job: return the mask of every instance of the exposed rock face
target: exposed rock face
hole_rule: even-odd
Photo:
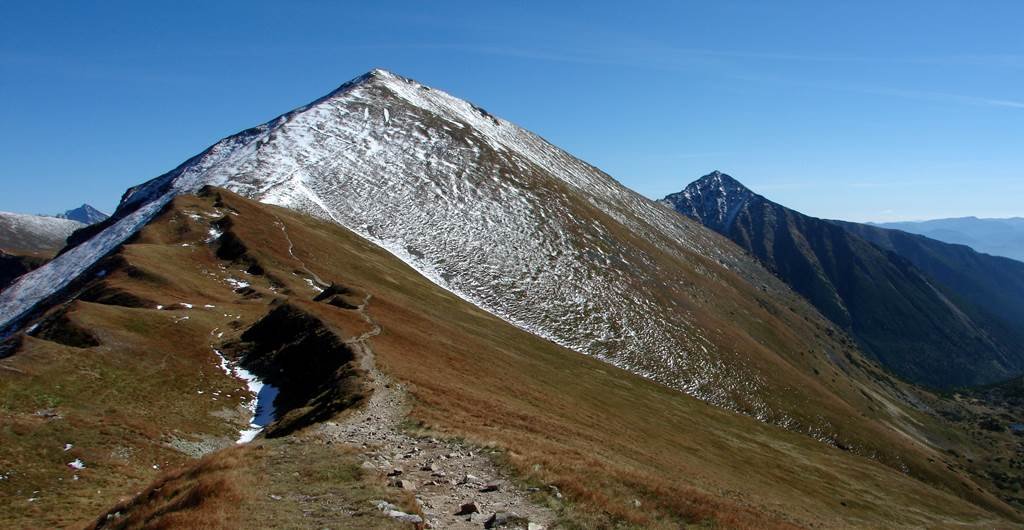
[[[299,428],[322,421],[359,402],[364,398],[360,374],[356,367],[354,353],[342,338],[316,317],[291,304],[285,303],[279,305],[243,333],[240,342],[225,347],[240,359],[241,366],[255,374],[263,381],[280,390],[274,402],[278,419],[266,432],[270,437],[285,435]]]

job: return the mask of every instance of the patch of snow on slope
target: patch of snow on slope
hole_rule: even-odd
[[[276,419],[276,410],[274,406],[274,401],[279,393],[279,389],[272,385],[266,384],[254,374],[236,364],[230,363],[219,350],[213,349],[214,353],[218,356],[221,368],[228,375],[240,379],[245,382],[250,393],[253,397],[246,405],[253,415],[247,428],[240,431],[239,437],[236,443],[241,444],[251,442],[265,427]]]

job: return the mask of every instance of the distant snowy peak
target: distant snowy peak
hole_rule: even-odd
[[[82,204],[80,207],[68,210],[63,213],[56,215],[55,217],[79,222],[88,225],[94,224],[102,221],[108,218],[109,216],[88,204]]]
[[[716,170],[691,183],[682,191],[668,195],[660,201],[683,213],[700,221],[707,226],[717,231],[725,231],[731,225],[739,211],[753,198],[757,195],[737,180],[726,174]]]

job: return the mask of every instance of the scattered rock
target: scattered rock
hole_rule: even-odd
[[[383,512],[398,511],[398,508],[394,505],[384,500],[375,500],[370,502],[375,505],[377,509]]]
[[[496,528],[514,525],[514,524],[522,522],[520,517],[512,513],[506,512],[494,512],[484,524],[485,528]]]
[[[410,491],[414,491],[416,488],[415,484],[410,480],[398,479],[393,479],[391,482],[391,486],[405,490]]]
[[[396,510],[392,510],[387,512],[387,516],[397,520],[414,524],[421,524],[424,520],[418,515],[414,514],[410,514],[400,511]]]
[[[440,471],[441,468],[435,463],[430,463],[426,465],[425,465],[420,469],[423,471],[427,471],[436,472]]]
[[[476,502],[469,502],[461,505],[459,511],[454,514],[457,515],[469,515],[475,513],[480,513],[480,508]]]

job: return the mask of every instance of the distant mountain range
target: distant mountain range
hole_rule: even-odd
[[[913,381],[937,387],[983,384],[1006,379],[1024,371],[1024,263],[978,253],[968,248],[874,226],[819,219],[803,215],[756,194],[731,177],[716,171],[690,184],[683,191],[667,196],[663,202],[733,240],[815,305],[823,315],[850,332],[868,350],[893,371]]]
[[[1020,217],[999,219],[991,218],[963,217],[911,222],[869,223],[875,226],[900,230],[929,237],[943,242],[966,245],[979,252],[1012,258],[1024,262],[1024,218]]]

